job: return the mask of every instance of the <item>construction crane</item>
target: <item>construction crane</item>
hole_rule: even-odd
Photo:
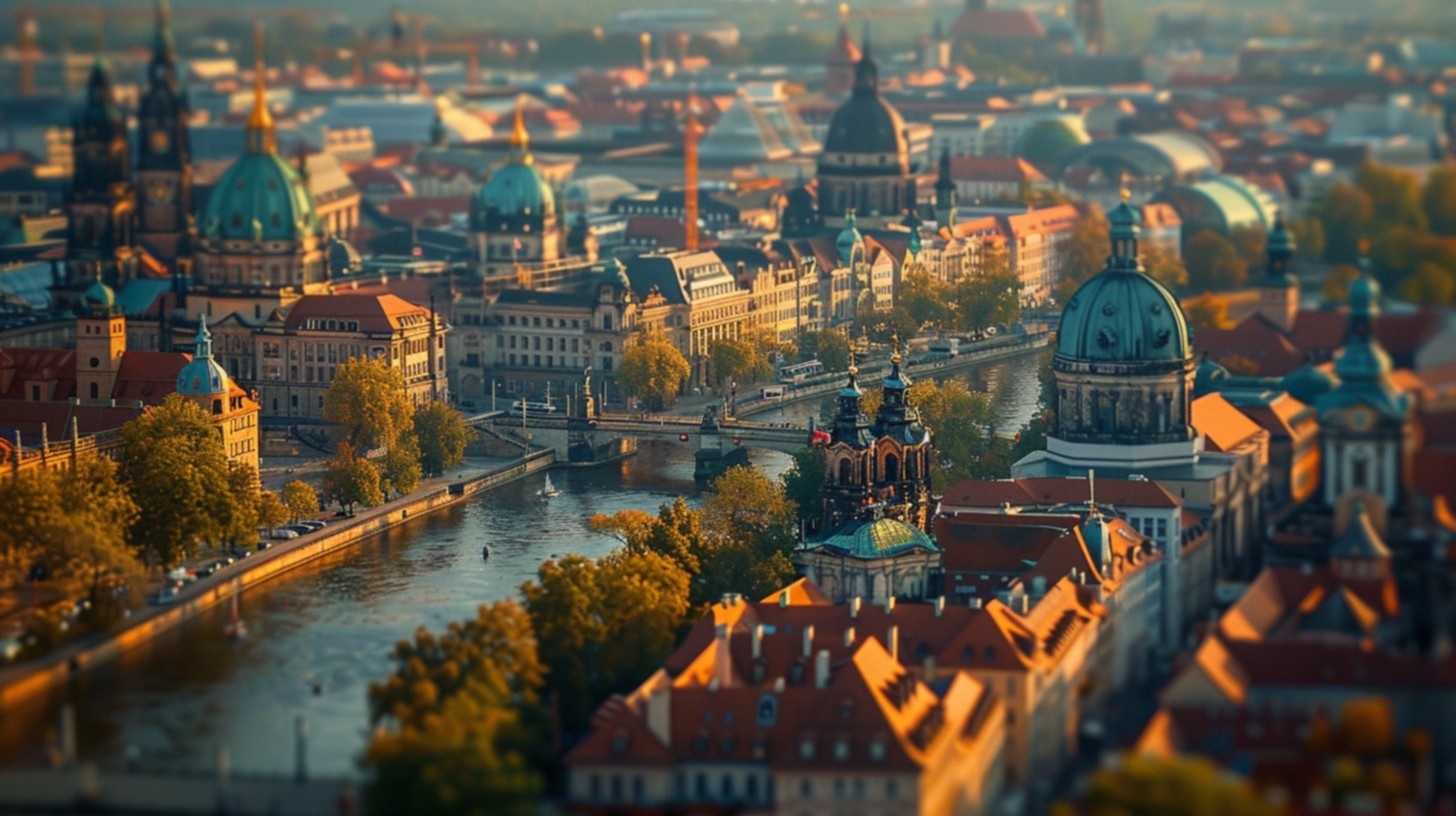
[[[698,143],[705,130],[700,122],[697,96],[694,92],[689,97],[683,125],[684,151],[684,188],[685,250],[696,251],[699,245],[699,216]]]
[[[73,20],[89,18],[94,21],[94,30],[99,33],[104,28],[105,10],[101,5],[90,3],[43,3],[37,8],[26,2],[18,2],[14,10],[15,18],[16,48],[18,55],[18,94],[23,97],[33,96],[36,92],[36,66],[43,55],[39,42],[41,19],[51,19]]]
[[[481,80],[480,67],[480,45],[474,42],[425,42],[422,33],[427,18],[423,15],[405,15],[402,11],[392,15],[389,39],[370,41],[362,30],[353,48],[317,48],[316,55],[321,62],[331,60],[346,60],[350,62],[352,82],[357,86],[364,84],[364,60],[382,57],[392,58],[398,61],[413,60],[421,66],[429,53],[465,55],[467,64],[467,82],[471,85],[479,85]],[[413,33],[406,38],[406,28]]]

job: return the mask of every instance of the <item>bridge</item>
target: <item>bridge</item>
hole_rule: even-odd
[[[746,450],[752,448],[794,452],[809,446],[813,428],[760,422],[719,416],[716,405],[710,406],[701,419],[681,416],[598,412],[589,416],[526,415],[497,411],[467,417],[467,423],[483,433],[524,447],[535,446],[555,448],[558,461],[583,465],[610,461],[634,451],[637,441],[650,440],[694,447],[697,478],[711,479],[731,465],[746,463]]]

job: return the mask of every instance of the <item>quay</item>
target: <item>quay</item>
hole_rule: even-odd
[[[554,450],[532,451],[503,465],[459,479],[431,479],[414,492],[332,524],[319,531],[254,554],[214,575],[185,586],[174,603],[164,606],[147,606],[135,610],[120,630],[84,637],[51,653],[0,671],[0,714],[23,703],[26,698],[145,643],[190,618],[218,604],[227,602],[236,594],[311,561],[336,552],[407,521],[451,505],[477,493],[511,482],[550,467],[557,460]]]

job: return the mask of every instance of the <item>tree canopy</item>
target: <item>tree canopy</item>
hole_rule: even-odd
[[[290,481],[283,486],[282,499],[289,513],[289,520],[293,521],[318,515],[320,509],[319,498],[317,493],[312,485],[304,481],[295,479]]]
[[[1271,816],[1281,811],[1279,807],[1260,798],[1247,782],[1229,775],[1203,758],[1164,759],[1139,755],[1125,755],[1115,767],[1098,771],[1092,777],[1085,792],[1074,806],[1061,802],[1051,810],[1058,816],[1084,815],[1089,816],[1138,816],[1142,814],[1166,816],[1197,816],[1238,813],[1253,816]]]
[[[366,507],[374,507],[385,501],[379,469],[368,459],[356,457],[354,449],[347,443],[340,443],[335,457],[329,464],[324,476],[323,492],[327,500],[338,503],[347,514],[352,514],[355,505],[360,504]]]
[[[1188,242],[1184,253],[1189,288],[1195,291],[1230,291],[1242,286],[1248,274],[1248,265],[1234,244],[1212,229],[1205,229],[1192,237]]]
[[[658,332],[643,335],[635,345],[624,353],[618,369],[618,378],[626,392],[633,397],[641,400],[649,410],[661,410],[675,402],[680,392],[682,384],[691,373],[691,367],[681,353],[664,334]]]
[[[356,450],[367,451],[379,448],[391,449],[403,438],[408,437],[413,429],[414,409],[407,395],[403,374],[381,359],[354,358],[339,366],[324,399],[323,418],[339,427],[341,438]]]
[[[433,476],[455,467],[462,462],[466,449],[475,438],[475,434],[459,411],[443,402],[431,401],[419,407],[416,411],[414,425],[419,445],[419,461],[424,473]]]

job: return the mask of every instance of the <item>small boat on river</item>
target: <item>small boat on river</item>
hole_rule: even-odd
[[[541,498],[554,498],[560,495],[561,491],[554,486],[549,474],[548,474],[543,485],[537,492],[537,496]]]
[[[232,596],[231,613],[231,621],[225,626],[224,633],[229,639],[238,640],[244,639],[247,635],[247,631],[245,621],[240,617],[238,596],[236,593]]]

